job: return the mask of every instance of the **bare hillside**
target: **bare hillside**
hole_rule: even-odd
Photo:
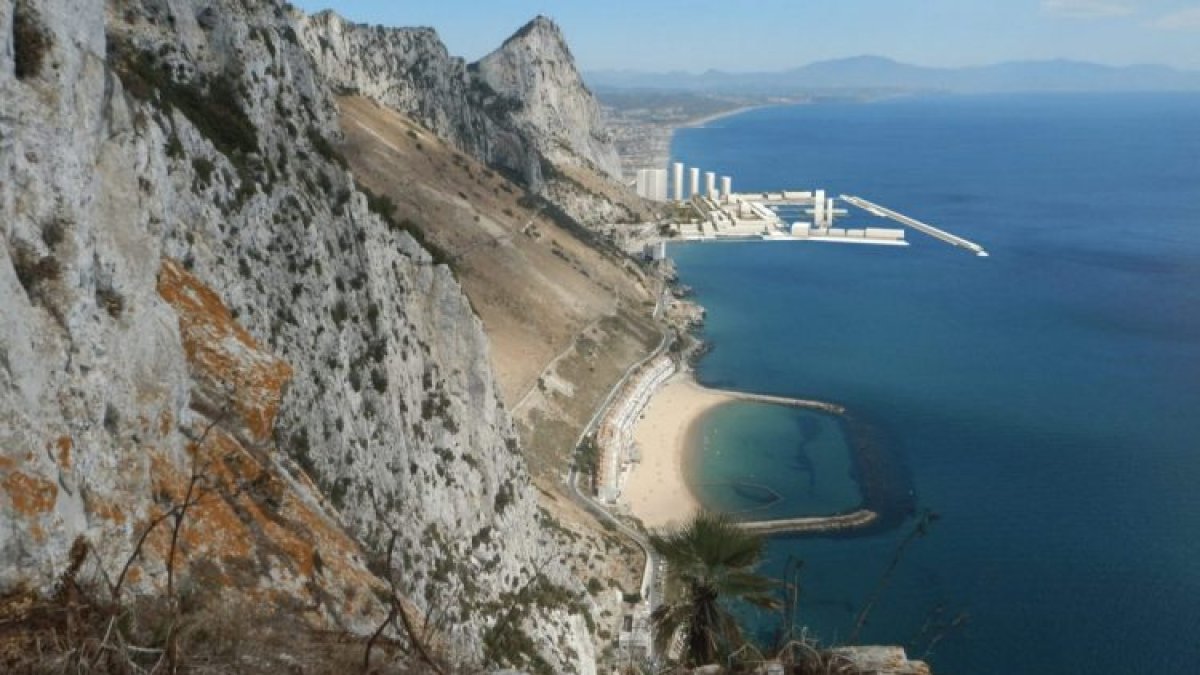
[[[582,240],[548,215],[524,189],[453,148],[405,116],[363,98],[347,97],[338,100],[345,140],[344,153],[359,184],[395,203],[397,220],[411,222],[453,267],[491,342],[491,358],[506,405],[512,411],[533,476],[549,514],[564,527],[609,552],[581,568],[591,574],[599,572],[590,565],[606,567],[605,577],[621,580],[628,589],[638,584],[630,574],[641,566],[624,541],[597,527],[594,520],[565,497],[562,479],[570,462],[576,438],[623,371],[653,349],[662,336],[652,317],[654,303],[649,281],[631,260]]]
[[[412,221],[430,242],[444,251],[486,328],[492,343],[492,359],[506,403],[521,418],[538,411],[536,401],[552,400],[554,392],[579,395],[580,404],[591,404],[627,366],[642,356],[659,338],[649,318],[654,303],[645,278],[633,262],[582,239],[556,221],[524,189],[439,140],[401,114],[360,97],[343,97],[338,104],[347,144],[343,151],[360,183],[395,202],[397,219]],[[602,364],[576,365],[570,357],[581,338],[588,355],[602,347],[614,353]],[[555,401],[554,408],[572,408],[561,423],[575,427],[574,406]]]
[[[555,223],[520,187],[448,145],[406,117],[361,97],[340,98],[341,124],[346,135],[345,153],[359,182],[378,194],[385,195],[396,204],[398,219],[411,221],[433,244],[444,251],[484,323],[492,344],[492,358],[506,403],[512,407],[533,388],[546,365],[570,345],[583,330],[599,320],[617,313],[618,306],[649,310],[653,303],[640,271],[630,261],[597,250]]]

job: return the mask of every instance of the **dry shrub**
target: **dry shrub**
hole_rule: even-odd
[[[22,80],[37,76],[41,71],[45,57],[51,45],[49,36],[37,13],[27,0],[16,0],[12,22],[15,75]]]
[[[57,260],[52,256],[41,256],[32,247],[27,245],[18,244],[12,248],[12,262],[19,281],[28,293],[32,294],[37,286],[45,282],[57,280],[61,275],[61,268]]]
[[[295,614],[281,610],[281,604],[248,595],[238,589],[188,584],[174,599],[163,594],[139,596],[123,603],[112,600],[112,589],[97,581],[77,578],[91,550],[81,537],[72,549],[71,565],[49,598],[19,589],[0,597],[0,672],[18,675],[46,675],[68,673],[79,675],[136,675],[174,672],[201,675],[236,673],[271,675],[337,675],[366,672],[382,675],[405,675],[427,672],[407,655],[402,645],[392,643],[378,647],[368,670],[363,670],[365,637],[341,632],[316,630]]]

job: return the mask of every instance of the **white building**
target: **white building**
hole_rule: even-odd
[[[657,241],[657,242],[645,244],[643,248],[643,254],[646,259],[657,262],[666,259],[666,241]]]
[[[666,201],[668,192],[667,171],[663,169],[639,169],[637,175],[636,189],[638,195],[644,198],[657,201]]]
[[[689,197],[693,197],[700,193],[700,169],[697,167],[693,167],[689,169],[690,186]]]
[[[709,171],[705,173],[705,188],[704,195],[710,199],[716,201],[716,173]]]
[[[684,165],[679,162],[673,163],[673,197],[675,201],[684,201],[683,181],[684,173]]]
[[[721,179],[721,195],[726,202],[731,202],[732,186],[732,178],[728,176],[723,176]]]

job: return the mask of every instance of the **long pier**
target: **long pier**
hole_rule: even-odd
[[[837,404],[817,400],[790,398],[778,396],[745,392],[716,388],[706,388],[711,391],[718,392],[743,400],[754,401],[801,408],[812,409],[835,415],[843,415],[846,411],[845,407]]]
[[[860,509],[850,513],[831,516],[802,517],[752,521],[746,521],[738,524],[742,529],[761,534],[788,533],[821,533],[866,527],[878,519],[878,514],[868,509]]]
[[[982,246],[978,244],[907,216],[859,197],[848,195],[839,196],[843,201],[881,217],[889,218],[957,247],[963,248],[981,257],[987,257],[988,253]]]

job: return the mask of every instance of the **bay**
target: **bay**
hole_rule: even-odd
[[[935,510],[941,519],[907,550],[859,641],[906,645],[915,657],[935,642],[928,657],[938,673],[1079,673],[1190,672],[1200,659],[1200,275],[1200,95],[1141,94],[946,97],[760,109],[675,135],[672,159],[733,176],[735,190],[813,189],[859,195],[983,244],[992,256],[980,259],[911,231],[907,248],[811,243],[674,244],[669,253],[709,314],[702,336],[715,347],[697,366],[704,384],[760,393],[835,401],[871,421],[910,474],[918,508]],[[791,556],[804,559],[799,619],[829,644],[845,637],[912,520],[885,532],[850,538],[773,537],[765,572],[780,575]],[[961,612],[970,616],[964,629],[940,630]],[[753,627],[766,640],[775,626],[761,620]]]

